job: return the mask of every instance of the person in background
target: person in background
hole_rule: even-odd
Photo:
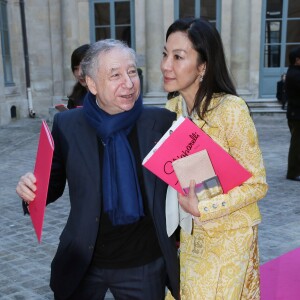
[[[135,52],[124,43],[116,40],[102,40],[91,45],[81,64],[83,73],[89,90],[82,108],[74,109],[55,115],[52,130],[55,147],[52,164],[47,200],[47,204],[56,201],[63,193],[68,180],[70,200],[70,213],[65,227],[60,237],[60,242],[51,266],[51,275],[50,284],[56,300],[103,300],[109,288],[116,300],[134,299],[141,300],[164,300],[167,285],[175,298],[179,300],[179,268],[175,236],[169,238],[166,231],[165,212],[165,201],[167,185],[157,177],[142,167],[142,160],[170,127],[177,115],[163,108],[143,106]],[[34,201],[36,191],[39,187],[35,177],[31,172],[21,177],[16,189],[17,193],[23,200],[23,206],[26,212],[25,202]]]
[[[82,72],[80,64],[90,46],[89,44],[84,44],[74,50],[71,56],[71,68],[76,81],[75,85],[73,87],[71,94],[67,96],[68,98],[67,108],[72,109],[83,105],[83,101],[86,94],[87,94],[88,88],[87,90],[87,85],[83,76],[82,77]]]
[[[285,109],[286,103],[286,92],[285,83],[286,73],[284,73],[281,75],[281,79],[277,82],[276,97],[279,103],[281,103],[282,107],[282,109]]]
[[[286,80],[287,108],[287,113],[288,125],[290,130],[291,136],[288,158],[287,179],[296,181],[300,181],[300,46],[291,50],[289,54],[289,60],[290,64],[286,76]]]
[[[166,107],[180,116],[188,117],[245,168],[253,175],[241,185],[234,188],[226,194],[220,194],[211,198],[197,198],[194,179],[190,184],[190,191],[188,195],[177,194],[178,201],[182,208],[193,216],[193,227],[191,235],[181,229],[180,238],[180,290],[181,300],[205,300],[222,299],[231,300],[260,298],[259,276],[258,225],[261,221],[261,217],[257,202],[265,196],[268,188],[266,181],[266,175],[256,130],[247,105],[243,99],[237,96],[236,90],[227,70],[222,42],[219,34],[215,27],[207,21],[200,19],[189,18],[176,20],[168,29],[161,64],[164,89],[168,92],[178,91],[179,95],[167,101]],[[172,297],[168,293],[167,300]]]

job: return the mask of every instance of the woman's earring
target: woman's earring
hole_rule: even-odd
[[[199,81],[202,82],[203,80],[203,75],[199,75]]]

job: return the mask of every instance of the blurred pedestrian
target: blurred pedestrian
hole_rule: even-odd
[[[80,64],[90,46],[89,44],[84,44],[77,48],[72,52],[71,59],[71,66],[72,72],[76,80],[76,82],[74,86],[73,87],[71,94],[68,95],[68,101],[67,108],[70,109],[82,106],[84,98],[87,93],[88,90],[87,85],[83,76]]]
[[[281,78],[277,83],[276,97],[279,103],[281,104],[283,110],[284,108],[285,110],[286,100],[286,90],[285,85],[286,73],[283,73],[281,76]]]
[[[291,50],[289,54],[289,62],[290,64],[286,76],[286,86],[287,102],[288,106],[287,109],[287,113],[288,125],[290,130],[291,136],[289,151],[288,156],[288,160],[287,179],[298,181],[300,181],[300,46]]]

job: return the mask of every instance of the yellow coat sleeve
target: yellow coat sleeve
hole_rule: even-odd
[[[212,122],[218,126],[220,132],[224,133],[218,141],[225,149],[234,158],[249,171],[253,176],[240,186],[234,188],[226,194],[222,194],[210,199],[200,201],[198,206],[201,216],[199,219],[203,222],[213,219],[219,218],[237,211],[263,198],[266,194],[267,190],[266,175],[261,151],[259,146],[257,133],[252,119],[249,113],[248,108],[243,100],[234,96],[232,99],[226,99],[216,110],[217,113],[212,116]]]

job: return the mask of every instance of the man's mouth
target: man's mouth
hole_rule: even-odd
[[[128,94],[130,95],[123,95],[120,97],[127,99],[129,99],[133,97],[133,94]]]

